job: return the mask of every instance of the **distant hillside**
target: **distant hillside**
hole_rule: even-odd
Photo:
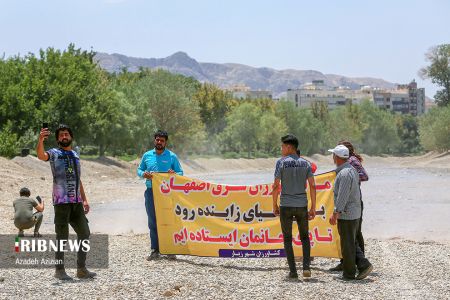
[[[277,70],[269,68],[257,68],[245,65],[232,63],[219,64],[217,63],[200,63],[183,52],[178,52],[165,58],[138,58],[117,54],[97,53],[95,58],[100,66],[110,72],[118,72],[125,68],[131,72],[137,71],[140,67],[151,68],[159,68],[167,70],[171,72],[193,77],[200,81],[214,83],[221,87],[228,87],[235,84],[244,84],[248,86],[253,90],[271,90],[275,97],[290,88],[297,88],[302,84],[316,80],[324,80],[326,85],[333,86],[348,86],[353,89],[357,89],[362,85],[368,85],[381,88],[394,88],[395,84],[381,79],[366,77],[351,78],[339,75],[329,74],[324,74],[318,71],[312,70],[295,70],[291,69],[281,70]]]

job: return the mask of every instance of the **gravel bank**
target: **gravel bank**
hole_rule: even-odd
[[[405,240],[367,240],[367,254],[374,267],[374,272],[363,281],[343,282],[337,279],[338,274],[326,271],[335,264],[336,260],[317,258],[312,265],[313,274],[311,279],[307,281],[289,282],[284,279],[288,271],[285,259],[222,259],[181,256],[175,261],[163,259],[151,263],[145,260],[148,243],[148,235],[135,235],[133,236],[111,236],[110,244],[110,269],[99,269],[97,279],[85,281],[77,280],[66,283],[62,283],[53,278],[53,269],[35,270],[0,270],[0,277],[4,278],[0,283],[0,299],[7,299],[129,299],[296,299],[300,298],[321,299],[450,299],[450,288],[448,274],[450,267],[450,245],[433,242],[416,242]],[[68,273],[73,275],[75,270],[69,270]]]
[[[411,241],[401,237],[397,239],[367,239],[367,255],[374,266],[374,272],[364,281],[344,282],[337,279],[339,274],[326,271],[336,264],[336,260],[319,258],[314,261],[312,279],[307,281],[289,282],[284,279],[288,271],[286,259],[225,259],[179,256],[177,261],[162,260],[151,262],[145,260],[148,253],[149,240],[147,234],[127,235],[110,235],[110,268],[95,270],[98,274],[98,279],[86,281],[60,282],[53,278],[53,269],[26,270],[10,269],[0,269],[0,299],[244,299],[450,299],[450,241],[437,242],[443,237],[439,234],[426,234],[436,241]],[[26,185],[32,189],[33,195],[40,194],[46,202],[48,212],[44,214],[43,234],[53,233],[51,214],[51,177],[49,165],[30,157],[11,160],[0,159],[0,233],[16,233],[12,220],[12,202],[21,186]],[[83,162],[83,180],[91,204],[134,201],[138,196],[141,200],[144,187],[143,183],[134,177],[134,166],[112,161]],[[199,173],[235,172],[239,169],[258,171],[262,167],[272,168],[273,162],[267,159],[267,166],[261,161],[251,168],[239,160],[233,161],[235,168],[220,169],[223,162],[219,160],[203,161],[199,159],[196,163],[188,162],[186,166],[190,174]],[[423,163],[428,158],[367,158],[367,166],[384,165],[403,169],[409,174],[417,162]],[[406,193],[384,182],[376,182],[384,175],[372,172],[371,184],[377,189],[381,186],[391,194],[384,200],[402,203],[400,197]],[[364,193],[368,211],[375,216],[385,215],[386,206],[379,212],[369,205],[384,199],[367,187]],[[398,229],[390,222],[375,218],[371,221],[369,212],[365,225],[372,223],[385,228],[389,226]],[[436,180],[428,174],[429,181],[439,183],[447,178],[444,171],[432,165],[437,174]],[[449,155],[431,158],[441,166],[450,169]],[[445,191],[435,197],[441,199],[436,203],[444,211],[448,204]],[[328,157],[313,156],[314,160],[325,166],[328,162]],[[430,189],[421,185],[417,198],[426,199],[419,193],[429,193]],[[429,217],[417,219],[417,222],[432,222]],[[422,204],[416,207],[412,204],[410,210],[424,209]],[[69,275],[74,275],[75,270],[68,270]],[[429,161],[422,167],[430,167]],[[97,228],[90,228],[95,233]]]

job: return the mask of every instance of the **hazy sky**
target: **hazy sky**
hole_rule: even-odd
[[[349,0],[269,1],[199,0],[171,1],[117,0],[55,1],[37,0],[23,1],[19,0],[9,1],[0,0],[0,54],[4,53],[7,57],[20,53],[36,52],[41,48],[54,47],[62,49],[72,42],[79,47],[96,51],[148,58],[153,57],[166,57],[177,51],[184,51],[200,62],[233,62],[259,67],[263,66],[278,69],[310,69],[353,77],[367,76],[380,78],[399,83],[406,83],[415,78],[421,87],[425,87],[427,96],[434,96],[437,87],[426,81],[421,80],[417,74],[418,70],[426,64],[424,54],[431,46],[450,42],[450,0],[372,0]]]

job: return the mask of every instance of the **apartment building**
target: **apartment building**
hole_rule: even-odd
[[[251,88],[243,84],[236,84],[238,85],[234,85],[227,89],[227,90],[231,92],[233,96],[233,98],[242,100],[249,99],[272,99],[273,96],[271,91],[263,90],[251,90]]]
[[[287,94],[287,100],[293,102],[296,107],[311,107],[311,103],[318,102],[327,103],[329,109],[333,109],[337,107],[342,106],[348,103],[359,104],[365,100],[371,101],[379,107],[401,114],[410,114],[416,116],[425,113],[425,88],[417,88],[417,84],[414,80],[408,84],[397,85],[397,89],[391,90],[385,90],[368,86],[363,86],[358,90],[354,90],[347,87],[330,87],[325,85],[323,80],[315,80],[311,83],[306,84],[297,89],[288,89]]]

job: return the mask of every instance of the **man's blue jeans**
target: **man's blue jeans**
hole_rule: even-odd
[[[157,231],[156,216],[154,203],[154,199],[153,195],[152,188],[147,188],[144,194],[145,200],[145,205],[148,218],[148,225],[150,232],[151,249],[158,250],[159,252],[159,247]]]

